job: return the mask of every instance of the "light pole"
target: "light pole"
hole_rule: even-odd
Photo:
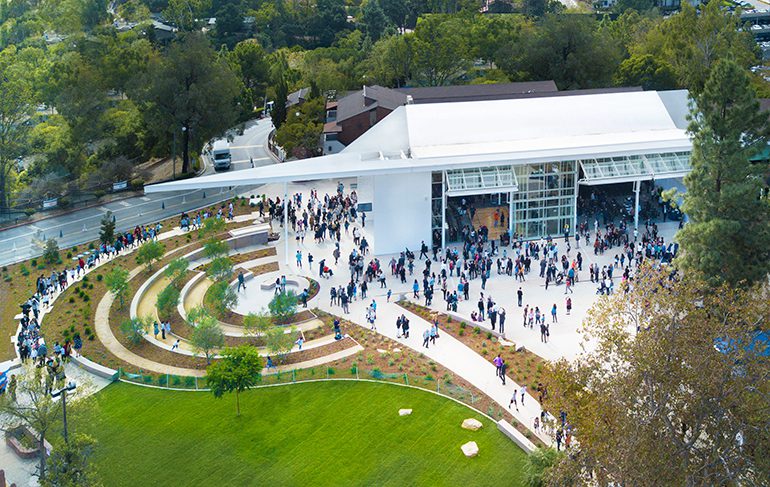
[[[67,423],[66,404],[66,400],[67,392],[74,390],[76,387],[75,381],[70,381],[66,386],[56,391],[51,391],[51,396],[55,398],[61,395],[62,408],[63,414],[63,435],[65,440],[68,444],[68,432]]]

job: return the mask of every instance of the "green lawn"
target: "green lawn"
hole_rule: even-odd
[[[526,454],[499,432],[493,423],[461,405],[427,392],[385,384],[345,382],[320,382],[265,388],[249,391],[241,396],[241,417],[235,417],[234,396],[216,399],[209,393],[164,391],[117,383],[99,393],[98,419],[87,426],[72,424],[70,428],[86,430],[99,441],[94,460],[105,486],[148,485],[169,486],[234,485],[314,486],[337,485],[422,485],[439,486],[522,485],[521,472]],[[467,460],[459,449],[462,443],[475,440],[481,449],[478,457]],[[466,417],[475,417],[485,424],[478,432],[464,431],[459,425]],[[413,408],[413,414],[404,418],[398,415],[399,408]]]

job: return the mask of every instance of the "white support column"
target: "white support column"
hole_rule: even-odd
[[[581,165],[575,162],[574,183],[574,195],[573,212],[573,216],[572,235],[576,235],[578,227],[578,217],[577,213],[578,209],[578,199],[580,186],[579,185],[580,173],[581,169]]]
[[[288,184],[286,181],[284,184],[284,239],[285,264],[288,266],[290,263],[289,249],[288,234],[288,215],[289,211],[288,188]]]
[[[511,243],[513,243],[513,233],[514,225],[513,221],[514,207],[514,193],[512,190],[509,194],[509,204],[508,221],[508,225],[509,235]]]
[[[641,181],[635,181],[634,184],[635,197],[634,216],[634,226],[635,230],[638,230],[639,216],[639,201]]]
[[[446,211],[447,207],[446,184],[446,171],[442,171],[442,207],[441,230],[441,252],[445,254],[446,244]]]

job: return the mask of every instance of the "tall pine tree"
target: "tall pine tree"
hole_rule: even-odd
[[[691,221],[676,236],[684,249],[678,261],[684,270],[700,272],[710,283],[750,284],[767,278],[770,267],[770,206],[767,200],[760,198],[761,188],[760,168],[750,162],[749,158],[766,148],[768,141],[768,114],[760,111],[758,102],[745,69],[732,60],[722,59],[716,63],[701,94],[696,97],[689,130],[693,138],[692,171],[683,180],[687,188],[683,208]]]

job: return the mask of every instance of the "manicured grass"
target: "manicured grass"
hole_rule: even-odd
[[[369,486],[394,485],[474,485],[522,485],[521,470],[527,455],[499,432],[493,423],[464,406],[427,392],[387,384],[348,382],[318,382],[257,389],[241,394],[241,417],[235,417],[234,395],[216,399],[209,393],[164,391],[118,383],[99,393],[98,419],[84,428],[99,441],[94,460],[104,485],[185,485],[277,485],[365,485]],[[480,449],[479,457],[466,459],[460,449],[462,443],[476,441]],[[481,420],[485,427],[476,432],[462,430],[461,421],[469,416]],[[414,409],[412,416],[399,417],[399,408]]]

